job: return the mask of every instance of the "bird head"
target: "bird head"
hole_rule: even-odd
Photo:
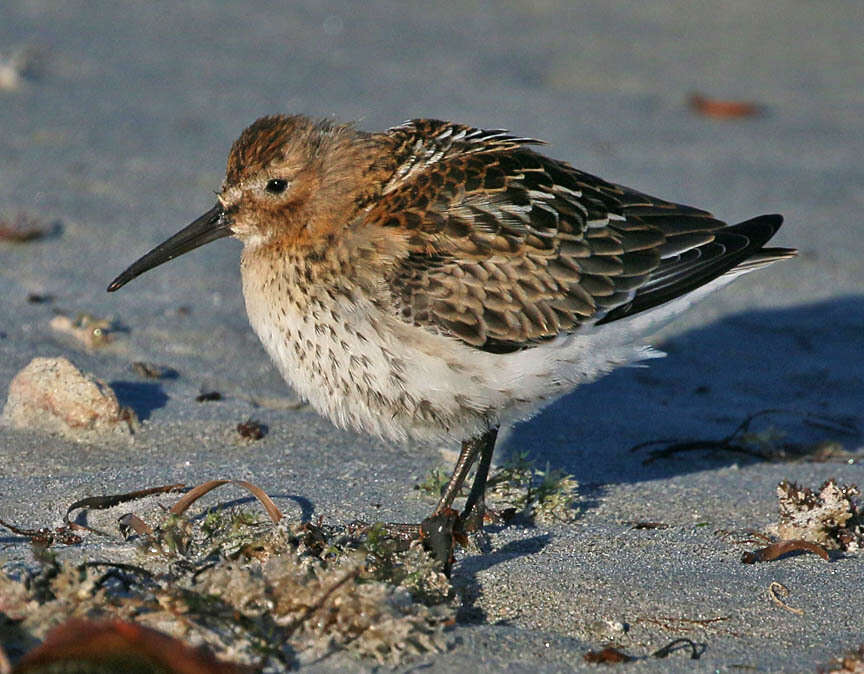
[[[260,118],[242,132],[231,148],[227,164],[226,175],[214,207],[133,263],[108,286],[109,291],[115,291],[144,272],[216,239],[233,236],[243,242],[247,250],[268,247],[284,249],[322,246],[343,226],[364,200],[364,181],[375,161],[376,154],[372,137],[358,131],[352,126],[326,121],[315,121],[303,116],[274,115]]]

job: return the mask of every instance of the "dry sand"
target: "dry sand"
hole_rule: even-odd
[[[52,228],[49,237],[22,244],[0,243],[0,396],[31,358],[63,356],[113,386],[122,404],[132,406],[142,422],[133,444],[83,444],[35,432],[0,429],[0,519],[33,525],[58,525],[66,504],[83,496],[214,477],[247,478],[267,489],[291,516],[416,520],[430,507],[410,487],[441,459],[438,448],[398,447],[334,428],[311,411],[253,406],[254,399],[291,396],[247,325],[241,299],[236,242],[218,242],[145,276],[113,296],[104,286],[131,261],[211,206],[230,144],[243,127],[263,113],[292,112],[360,119],[373,130],[416,116],[447,118],[547,139],[549,153],[609,179],[713,211],[730,222],[773,211],[787,216],[777,243],[800,248],[801,257],[750,276],[700,305],[659,338],[669,357],[644,369],[625,369],[558,402],[538,418],[513,430],[503,454],[527,451],[534,461],[570,472],[579,480],[581,515],[574,524],[493,529],[488,553],[462,553],[453,577],[467,597],[447,653],[413,663],[437,671],[566,671],[583,668],[582,654],[614,642],[633,655],[645,655],[681,635],[707,646],[699,662],[680,653],[627,666],[642,671],[811,671],[864,641],[863,557],[801,555],[750,566],[738,561],[745,548],[716,535],[717,530],[763,529],[776,519],[775,485],[784,478],[815,487],[828,477],[864,484],[861,462],[768,462],[729,453],[693,452],[643,465],[646,454],[627,451],[640,442],[661,438],[722,438],[749,414],[771,407],[797,411],[765,420],[794,444],[833,440],[861,456],[862,436],[806,423],[814,413],[864,426],[864,294],[860,216],[864,203],[864,52],[860,1],[585,3],[399,3],[184,3],[51,2],[6,0],[0,7],[0,55],[25,54],[32,68],[0,81],[0,216],[28,213]],[[111,345],[91,350],[49,326],[56,313],[111,316],[120,329]],[[761,116],[719,121],[695,114],[685,103],[690,92],[759,103]],[[230,435],[235,424],[253,415],[271,429],[262,441],[239,446]],[[31,553],[25,539],[0,531],[0,559],[27,561]],[[147,380],[130,369],[132,361],[149,361],[177,370],[174,378]],[[766,593],[773,580],[786,585],[795,614],[770,601]],[[101,554],[98,539],[60,552],[72,558]],[[198,403],[194,398],[204,389],[222,391],[222,401]],[[663,522],[668,529],[632,529],[634,521]],[[51,295],[52,302],[28,302],[30,294]]]

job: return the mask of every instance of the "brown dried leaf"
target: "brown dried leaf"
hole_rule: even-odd
[[[186,487],[182,482],[125,493],[112,495],[89,497],[79,500],[69,505],[64,516],[64,523],[67,527],[89,531],[102,534],[103,533],[86,526],[79,524],[70,521],[70,514],[76,509],[107,509],[123,503],[144,498],[151,495],[179,491]]]
[[[245,480],[223,480],[212,480],[197,486],[186,494],[171,508],[170,513],[174,515],[181,515],[197,500],[214,489],[226,484],[232,484],[240,486],[246,489],[256,497],[266,510],[269,517],[274,523],[278,523],[282,518],[282,513],[269,496],[259,487]]]
[[[124,539],[128,538],[130,529],[140,536],[148,536],[153,535],[154,531],[150,526],[139,517],[133,513],[126,513],[118,519],[118,526]]]
[[[76,534],[71,533],[68,526],[58,527],[54,530],[44,527],[37,529],[29,529],[19,527],[0,519],[0,525],[14,533],[27,538],[33,543],[46,546],[49,546],[56,542],[68,545],[76,545],[82,542],[81,537]]]
[[[689,96],[688,101],[689,107],[698,114],[717,119],[730,119],[752,117],[762,114],[762,107],[755,103],[742,101],[714,99],[695,93]]]
[[[742,554],[741,562],[747,564],[752,564],[758,562],[773,561],[791,552],[801,551],[810,552],[818,555],[827,561],[830,561],[830,557],[826,549],[821,545],[807,541],[801,540],[789,540],[777,542],[752,552],[746,552]]]
[[[253,441],[261,440],[266,434],[266,427],[259,421],[251,418],[243,422],[238,423],[236,429],[242,439]]]
[[[0,218],[0,241],[15,243],[24,243],[39,239],[49,233],[50,227],[45,224],[34,217],[20,212],[14,219]]]
[[[28,672],[60,671],[157,671],[172,674],[229,674],[252,673],[252,668],[220,661],[204,650],[192,648],[179,640],[147,627],[118,620],[94,622],[73,618],[48,633],[44,643],[27,654],[13,670],[13,674],[24,674]]]
[[[583,655],[583,661],[594,664],[616,664],[634,661],[634,658],[612,647],[608,647],[598,651],[589,651]]]

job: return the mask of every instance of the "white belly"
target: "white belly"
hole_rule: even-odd
[[[493,426],[524,419],[576,386],[596,379],[615,367],[646,356],[645,351],[623,343],[616,346],[610,338],[615,331],[603,330],[603,348],[598,349],[599,341],[591,332],[559,338],[543,345],[510,354],[494,354],[480,351],[455,339],[430,333],[384,314],[367,300],[350,300],[342,295],[335,301],[326,293],[305,291],[293,300],[276,278],[263,281],[243,269],[244,294],[250,323],[283,375],[315,409],[341,427],[349,427],[393,439],[409,437],[419,440],[465,440]]]

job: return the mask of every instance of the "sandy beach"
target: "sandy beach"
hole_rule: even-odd
[[[240,290],[238,242],[219,241],[147,274],[113,295],[104,288],[127,265],[212,206],[232,140],[256,117],[282,111],[354,121],[372,131],[416,117],[448,119],[546,140],[545,153],[614,182],[711,211],[730,223],[776,211],[786,219],[773,244],[798,248],[800,256],[754,273],[701,303],[653,340],[669,356],[642,368],[624,368],[561,399],[533,420],[510,430],[496,458],[500,462],[524,454],[536,466],[570,473],[579,484],[574,521],[494,525],[481,549],[459,550],[452,577],[461,600],[443,653],[422,655],[400,666],[402,671],[551,672],[595,669],[583,656],[611,645],[640,659],[682,636],[704,647],[696,661],[684,650],[619,666],[641,671],[814,671],[864,643],[864,558],[859,551],[788,555],[771,562],[741,564],[741,553],[761,547],[747,532],[762,532],[778,519],[777,484],[785,479],[816,490],[825,480],[864,485],[864,289],[860,216],[864,203],[864,59],[860,4],[854,0],[767,2],[509,3],[295,3],[278,8],[266,3],[132,3],[7,1],[0,8],[0,219],[13,231],[38,230],[40,237],[18,242],[0,236],[0,406],[15,375],[36,357],[62,357],[107,384],[140,421],[132,437],[82,442],[38,431],[0,427],[0,519],[24,526],[60,526],[67,505],[83,497],[221,477],[250,480],[270,494],[288,518],[309,521],[420,521],[431,508],[414,487],[435,467],[452,465],[454,447],[398,445],[337,429],[295,398],[248,326]],[[649,441],[722,441],[748,417],[766,410],[749,430],[724,446],[652,456]],[[35,562],[28,538],[0,528],[0,563],[22,568]],[[87,535],[82,545],[53,547],[59,557],[75,561],[112,555],[121,544]],[[306,667],[309,671],[367,671],[375,662],[340,654]],[[267,426],[262,440],[239,443],[235,425],[252,418]],[[745,110],[693,106],[693,93],[721,102],[747,103]],[[142,375],[135,361],[165,367],[161,379]],[[104,318],[106,342],[84,343]],[[773,582],[789,589],[780,604],[768,594]],[[245,496],[215,491],[209,505]],[[217,390],[220,400],[195,400]]]

